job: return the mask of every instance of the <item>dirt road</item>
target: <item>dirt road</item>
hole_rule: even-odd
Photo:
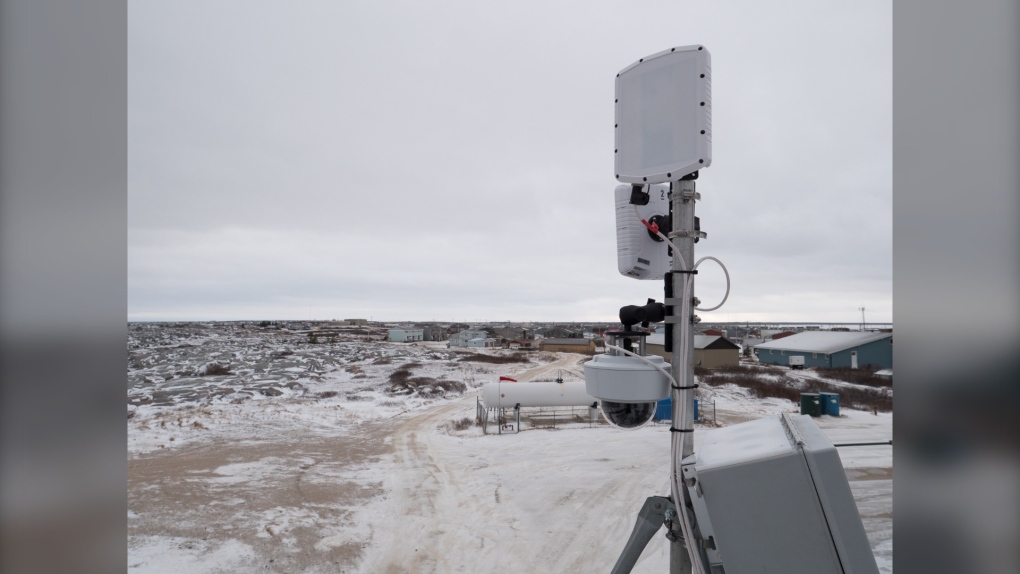
[[[415,415],[399,424],[390,435],[394,456],[394,473],[385,484],[390,498],[370,511],[386,518],[373,527],[373,542],[359,570],[366,572],[571,572],[607,568],[600,557],[607,538],[625,540],[631,525],[621,520],[619,512],[607,512],[603,505],[607,500],[635,510],[667,473],[668,458],[648,457],[637,470],[632,465],[615,479],[593,483],[584,479],[586,467],[614,463],[608,458],[600,458],[597,440],[578,448],[591,450],[583,462],[560,460],[552,453],[563,448],[554,432],[521,433],[512,437],[456,437],[444,431],[450,421],[474,416],[474,397],[467,397]],[[518,381],[531,380],[559,369],[572,370],[583,356],[570,354],[555,362],[516,375]]]
[[[562,353],[563,357],[554,362],[527,370],[512,377],[519,381],[529,381],[537,379],[545,375],[555,374],[556,371],[562,370],[578,377],[583,378],[583,372],[579,363],[590,358],[588,355],[572,353]]]
[[[175,554],[172,571],[207,571],[210,565],[230,571],[300,572],[328,564],[337,569],[353,569],[360,560],[363,544],[351,536],[335,544],[321,544],[325,535],[344,529],[352,512],[382,493],[381,480],[370,480],[356,469],[376,463],[384,451],[372,431],[331,438],[293,432],[269,442],[233,443],[218,441],[180,448],[171,453],[135,458],[128,462],[129,543],[132,549],[128,569],[149,572],[167,571],[167,554]]]

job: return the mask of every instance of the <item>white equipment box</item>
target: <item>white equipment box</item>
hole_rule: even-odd
[[[645,191],[650,195],[648,205],[637,206],[637,215],[634,205],[630,204],[631,185],[617,186],[615,190],[616,222],[618,257],[618,269],[621,274],[638,279],[662,279],[671,267],[671,259],[666,242],[654,239],[640,219],[650,221],[656,216],[669,216],[669,184],[643,186]],[[669,233],[670,229],[660,229],[664,236]]]
[[[693,508],[713,573],[740,574],[771,572],[799,572],[817,574],[878,574],[878,569],[836,448],[807,415],[784,416],[767,418],[704,432],[705,439],[698,451],[682,461],[683,478],[691,488]]]

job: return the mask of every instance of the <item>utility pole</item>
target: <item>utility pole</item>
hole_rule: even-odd
[[[673,285],[674,299],[682,294],[683,273],[691,273],[694,262],[694,233],[695,201],[700,195],[696,193],[694,179],[685,179],[673,182],[671,196],[673,216],[673,228],[670,238],[677,249],[673,252],[672,270],[674,274]],[[679,383],[686,381],[689,386],[694,382],[693,347],[694,319],[692,314],[692,319],[685,324],[673,323],[673,342],[671,366],[674,378]],[[688,435],[681,437],[684,441],[683,457],[693,454],[693,442]],[[687,392],[685,399],[688,403],[688,412],[693,413],[693,392]],[[693,421],[673,420],[674,428],[682,428],[680,424],[692,425]],[[690,300],[694,299],[693,287],[689,293],[683,294]],[[682,356],[692,360],[680,363]],[[682,343],[686,343],[687,349],[680,348]],[[695,305],[691,304],[692,312]],[[685,269],[682,262],[686,263]],[[680,433],[686,435],[691,433]]]
[[[862,318],[861,329],[862,332],[866,330],[865,312],[865,308],[866,307],[862,306],[858,309],[860,310],[862,314]]]
[[[694,381],[693,348],[693,306],[694,291],[684,293],[685,274],[693,271],[694,257],[695,203],[697,196],[694,179],[689,177],[671,183],[672,230],[670,238],[675,246],[672,263],[672,298],[677,299],[684,296],[689,301],[678,301],[676,306],[668,298],[665,303],[675,308],[674,321],[681,318],[680,309],[687,305],[691,308],[691,319],[683,323],[675,322],[668,326],[673,330],[671,368],[674,378],[680,386],[692,386]],[[681,413],[693,413],[694,394],[692,389],[673,392],[685,403],[684,407],[674,398],[672,412],[672,428],[682,431],[673,433],[672,439],[681,441],[682,458],[693,454],[693,420],[682,420]],[[690,574],[692,570],[691,559],[685,544],[694,544],[694,541],[684,541],[680,536],[672,536],[670,543],[670,574]],[[686,485],[682,485],[683,491],[677,491],[676,480],[671,480],[673,502],[677,512],[687,512],[685,501],[689,499]],[[681,473],[680,461],[673,456],[670,473]]]

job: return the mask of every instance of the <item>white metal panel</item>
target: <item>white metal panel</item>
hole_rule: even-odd
[[[615,167],[618,181],[630,183],[660,183],[674,180],[710,165],[712,160],[711,115],[711,59],[708,50],[702,46],[694,45],[673,48],[648,56],[623,69],[616,77],[615,128]]]
[[[735,465],[750,461],[792,453],[795,449],[783,427],[776,418],[764,418],[757,420],[713,430],[703,434],[704,440],[693,461],[684,460],[685,464],[693,462],[697,465],[699,472],[719,467]]]

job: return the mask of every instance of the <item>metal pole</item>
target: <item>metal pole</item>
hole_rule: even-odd
[[[677,249],[673,252],[672,271],[690,271],[694,263],[695,198],[695,180],[680,180],[671,183],[672,229],[670,237]],[[682,386],[692,385],[694,380],[693,349],[693,323],[671,323],[669,327],[673,329],[671,366],[674,379]],[[671,542],[670,557],[670,574],[691,574],[692,565],[683,541],[674,538]],[[694,297],[693,288],[686,294],[682,289],[685,278],[684,274],[673,274],[674,298],[685,297],[690,299]],[[680,420],[681,407],[674,401],[672,424],[675,429],[693,428],[693,421]],[[693,433],[677,433],[682,446],[682,457],[686,457],[693,453]],[[680,391],[680,399],[686,403],[685,413],[693,413],[694,393],[689,390]],[[673,497],[677,512],[687,512],[683,505],[684,493],[674,492]],[[671,467],[672,472],[679,473],[681,461],[673,459]],[[680,316],[680,307],[675,307],[674,316]],[[686,265],[686,270],[681,263],[681,256]],[[685,362],[681,358],[685,356],[691,359]],[[686,350],[680,347],[686,343]],[[693,540],[686,543],[693,544]]]
[[[682,270],[680,255],[689,267],[694,265],[694,256],[695,180],[682,180],[674,182],[671,200],[673,204],[673,226],[674,236],[670,238],[681,253],[674,253],[672,267],[674,271]],[[685,324],[674,324],[673,351],[671,362],[672,371],[675,379],[682,384],[692,385],[694,380],[694,367],[693,358],[694,342],[693,337],[694,327],[692,322]],[[693,453],[693,441],[690,433],[681,433],[684,444],[682,455],[686,457]],[[684,397],[688,413],[693,413],[694,392],[684,391]],[[676,276],[674,283],[674,298],[682,295],[676,287],[678,282],[682,281],[683,276]],[[691,424],[692,421],[674,420],[674,428],[681,428],[679,424]],[[687,348],[685,353],[681,353],[681,341],[686,338]],[[680,355],[685,355],[690,358],[685,364],[681,364]],[[690,299],[694,298],[693,287],[686,297]],[[682,337],[684,330],[686,337]],[[681,461],[674,461],[677,465]]]

